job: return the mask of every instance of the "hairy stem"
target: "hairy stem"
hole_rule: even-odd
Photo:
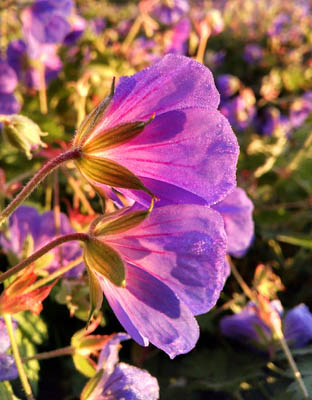
[[[46,253],[58,246],[66,242],[75,240],[86,241],[89,239],[89,235],[84,233],[73,233],[71,234],[63,235],[56,238],[39,249],[30,256],[15,266],[0,275],[0,282],[2,282],[13,275],[17,273],[28,266],[34,262]]]
[[[75,350],[72,346],[68,346],[68,347],[58,349],[46,352],[36,354],[36,355],[29,357],[25,358],[22,360],[24,363],[32,360],[39,360],[48,359],[56,357],[58,357],[66,355],[70,355],[74,354]]]
[[[45,164],[43,166],[26,185],[21,191],[5,209],[1,212],[0,217],[0,226],[31,193],[41,182],[44,178],[48,175],[63,163],[69,160],[79,158],[81,154],[80,148],[76,148],[61,154],[55,158],[49,161]]]

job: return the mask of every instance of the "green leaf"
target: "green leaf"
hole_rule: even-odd
[[[287,243],[307,248],[312,249],[312,239],[311,235],[307,235],[289,234],[282,234],[276,236],[276,240]]]

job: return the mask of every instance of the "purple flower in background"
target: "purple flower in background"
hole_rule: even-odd
[[[93,18],[93,19],[88,21],[88,24],[90,28],[94,33],[96,35],[100,35],[105,29],[107,24],[105,19],[103,17],[99,17],[97,18]],[[122,22],[126,21],[124,20],[120,21]]]
[[[88,398],[88,400],[122,399],[127,400],[157,400],[159,397],[159,388],[157,379],[153,377],[146,371],[119,361],[118,354],[120,347],[120,342],[129,339],[128,335],[120,333],[113,335],[105,345],[100,354],[97,369],[99,372],[103,368],[103,374]]]
[[[12,93],[15,89],[17,85],[18,81],[17,76],[13,68],[11,68],[7,61],[1,60],[0,58],[0,92],[1,94],[5,93],[7,94]]]
[[[305,121],[308,117],[312,110],[312,91],[307,91],[309,92],[304,93],[302,97],[297,99],[291,104],[290,109],[290,120],[293,127],[296,128],[300,127]]]
[[[40,0],[34,2],[32,5],[24,9],[22,13],[22,18],[24,33],[26,38],[26,42],[37,42],[41,44],[50,43],[59,43],[63,41],[65,37],[70,31],[70,25],[67,20],[67,19],[71,13],[73,4],[71,0],[62,1],[56,0]]]
[[[255,125],[259,133],[268,136],[275,136],[284,135],[288,136],[292,128],[291,120],[286,116],[282,115],[279,110],[275,107],[268,107],[263,111],[258,114],[255,120]]]
[[[263,57],[263,50],[260,45],[259,45],[255,43],[251,43],[246,45],[244,51],[244,55],[243,57],[245,61],[251,64],[260,61]]]
[[[18,377],[18,373],[13,356],[6,353],[10,346],[10,341],[7,330],[4,320],[0,316],[0,381],[12,380]],[[14,331],[18,327],[16,321],[12,320]]]
[[[234,129],[241,130],[248,128],[253,120],[256,113],[255,101],[255,97],[251,89],[245,87],[240,94],[236,96],[232,99],[224,101],[221,105],[220,110],[223,114],[230,122]]]
[[[259,317],[257,308],[253,303],[249,303],[240,313],[230,316],[223,317],[220,322],[220,327],[223,335],[248,345],[254,347],[264,350],[272,343],[273,337],[271,329]],[[274,301],[270,303],[279,313],[282,317],[283,327],[283,332],[286,339],[290,346],[295,347],[301,347],[307,344],[312,338],[312,315],[306,305],[302,304],[295,307],[283,317],[283,309],[279,301]]]
[[[254,237],[254,224],[252,216],[253,208],[253,204],[243,189],[237,187],[223,200],[217,204],[212,206],[212,208],[219,212],[222,216],[225,224],[225,229],[228,239],[228,253],[236,257],[240,257],[244,256],[248,248],[249,248]]]
[[[71,27],[70,32],[66,35],[64,39],[64,43],[69,46],[75,44],[77,41],[83,34],[87,24],[85,19],[76,14],[72,16],[71,21]]]
[[[228,122],[217,109],[219,102],[219,94],[215,86],[211,72],[201,64],[189,58],[169,54],[156,64],[130,77],[122,77],[108,106],[93,128],[84,135],[79,129],[72,146],[81,146],[82,154],[76,163],[81,172],[89,182],[101,192],[107,189],[106,185],[118,188],[120,192],[142,204],[149,205],[151,192],[161,201],[157,204],[183,203],[214,204],[220,201],[235,187],[236,164],[239,150],[236,138]],[[127,132],[127,140],[118,141],[125,136],[123,132]]]
[[[219,91],[222,98],[226,98],[230,97],[236,93],[239,89],[241,85],[240,79],[235,76],[228,74],[224,74],[219,76],[216,80],[216,85]]]
[[[20,40],[10,42],[7,52],[8,56],[8,62],[15,71],[20,80],[24,81],[27,86],[32,88],[39,89],[40,87],[40,71],[37,69],[27,64],[27,58],[33,56],[42,63],[45,69],[45,81],[48,83],[57,77],[63,66],[62,62],[57,54],[57,49],[56,45],[50,44],[38,44],[35,49],[35,53],[31,53],[25,42]]]
[[[14,94],[12,93],[7,94],[5,93],[0,93],[0,114],[9,115],[18,113],[20,110],[20,105],[17,100]]]
[[[170,40],[166,47],[167,47],[167,49],[166,53],[170,53],[184,55],[187,53],[187,44],[191,30],[191,23],[189,19],[190,18],[183,18],[172,28]]]
[[[16,73],[6,60],[0,60],[0,114],[10,115],[19,112],[20,108],[20,105],[17,100],[13,92],[16,87],[18,82],[18,78]]]
[[[107,217],[94,228],[93,235],[96,241],[94,246],[102,245],[96,249],[86,246],[84,256],[88,271],[93,271],[110,305],[122,325],[137,343],[146,347],[150,342],[167,353],[171,358],[190,351],[196,344],[199,334],[198,326],[194,316],[209,311],[215,304],[224,285],[227,273],[224,263],[227,247],[227,240],[221,215],[208,207],[193,205],[171,205],[156,208],[149,214],[145,213],[145,220],[131,228],[111,232],[109,226],[121,226],[124,217],[131,221],[133,209],[128,212],[119,211],[119,216]],[[106,252],[115,251],[112,259],[121,261],[115,266],[101,263],[103,250],[101,246],[105,246]],[[115,284],[114,277],[122,263],[125,273],[125,278],[121,277],[121,285]],[[101,229],[103,223],[105,233]],[[136,211],[139,206],[133,206]],[[106,269],[100,267],[104,264]]]
[[[173,0],[169,6],[168,2],[162,1],[157,2],[151,14],[158,19],[162,23],[166,25],[171,25],[177,23],[189,10],[189,4],[188,0]]]
[[[22,257],[22,253],[25,249],[25,242],[30,239],[33,244],[29,244],[31,251],[35,251],[52,240],[57,234],[54,219],[54,215],[53,211],[45,212],[41,216],[35,208],[28,206],[20,206],[10,217],[8,232],[8,237],[1,233],[0,242],[5,252],[10,252],[14,254],[19,258]],[[82,251],[78,242],[68,242],[51,251],[49,254],[53,255],[52,259],[48,259],[47,269],[51,272],[59,268],[61,263],[65,265],[81,256]],[[61,213],[60,234],[68,234],[74,232],[65,214]],[[80,276],[84,268],[83,262],[78,265],[66,273],[66,277],[75,277]]]
[[[301,347],[307,344],[312,338],[312,315],[308,308],[305,304],[301,304],[288,311],[288,312],[283,320],[283,331],[286,338],[290,345],[294,347]]]

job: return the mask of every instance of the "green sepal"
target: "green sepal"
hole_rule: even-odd
[[[79,354],[76,353],[72,356],[74,364],[77,370],[84,375],[90,378],[91,378],[96,374],[96,370],[92,364],[90,363],[88,359]]]
[[[115,78],[113,78],[110,94],[94,109],[87,115],[80,125],[77,131],[73,142],[73,146],[81,146],[86,138],[87,138],[89,133],[93,130],[96,125],[103,116],[105,112],[113,97],[115,88]]]
[[[103,243],[99,240],[95,238],[92,238],[85,243],[84,254],[84,260],[88,268],[88,271],[91,270],[93,275],[95,270],[115,285],[120,287],[125,285],[125,267],[123,262],[121,258],[117,252],[110,247]],[[95,277],[97,281],[98,282],[97,278]]]
[[[152,192],[144,186],[143,182],[128,169],[115,162],[98,156],[86,155],[82,152],[82,156],[76,163],[81,173],[85,176],[87,180],[90,180],[100,184],[104,184],[113,187],[133,189],[145,191],[147,193],[151,196],[154,197]]]
[[[103,293],[99,282],[98,279],[93,271],[89,267],[87,262],[85,258],[84,257],[84,261],[88,272],[89,283],[90,305],[90,310],[87,323],[89,324],[95,313],[97,313],[100,309],[102,304],[103,298]]]
[[[102,378],[104,371],[105,370],[101,369],[89,380],[83,389],[80,398],[80,400],[88,400],[90,396],[99,383]]]
[[[106,216],[99,220],[92,231],[95,236],[100,236],[118,234],[129,230],[137,226],[145,220],[152,210],[154,201],[152,201],[149,209],[129,212],[126,210],[118,211],[110,215]]]
[[[145,126],[153,120],[155,116],[153,115],[147,122],[141,121],[130,122],[105,130],[89,140],[88,142],[88,138],[82,148],[82,151],[87,154],[92,154],[104,151],[118,146],[129,141],[137,136],[144,130]]]

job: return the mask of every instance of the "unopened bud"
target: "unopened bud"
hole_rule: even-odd
[[[31,159],[32,157],[31,151],[36,149],[41,146],[46,148],[46,144],[41,140],[41,136],[45,136],[48,134],[41,131],[40,127],[30,119],[22,115],[13,114],[13,115],[4,116],[1,120],[3,123],[3,131],[9,143],[18,149],[24,151],[28,159]]]

